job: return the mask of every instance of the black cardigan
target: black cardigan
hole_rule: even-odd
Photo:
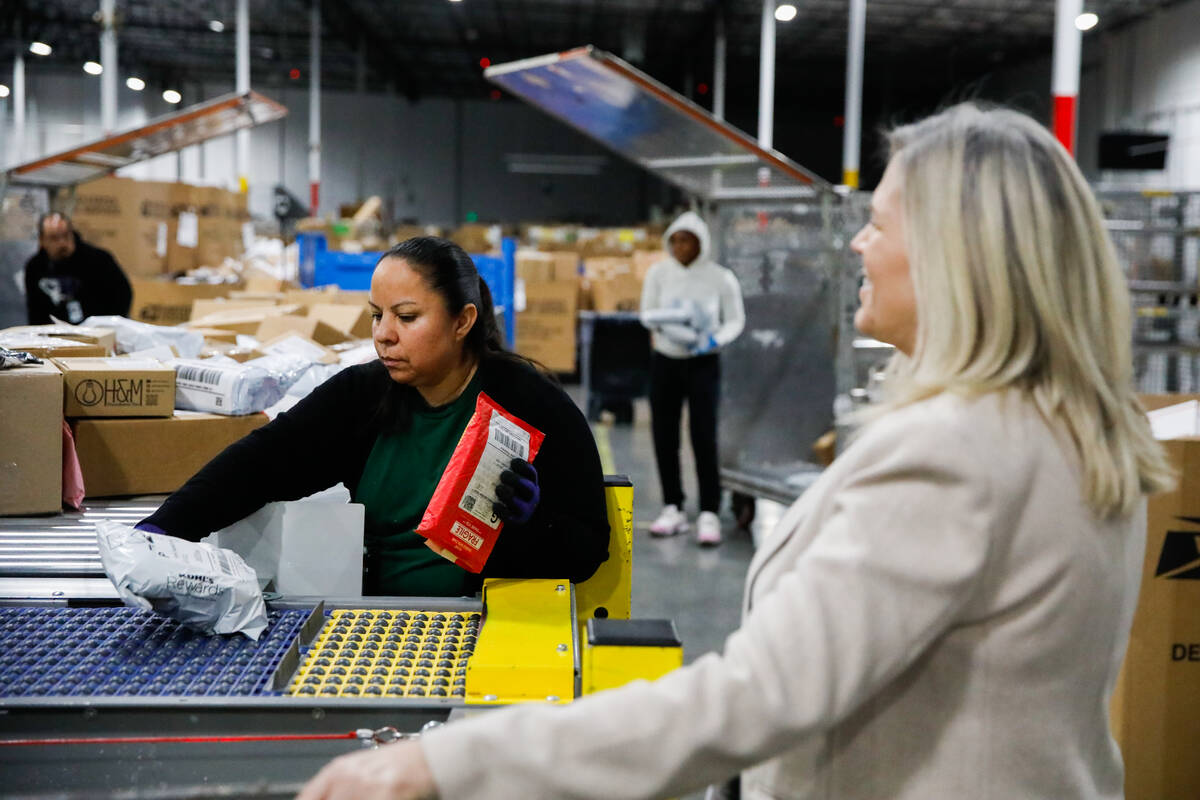
[[[299,499],[341,482],[354,494],[375,439],[391,423],[379,414],[381,401],[388,392],[414,390],[395,384],[379,361],[343,369],[278,418],[225,449],[145,519],[169,534],[194,541],[238,521],[272,501]],[[541,497],[533,516],[523,525],[506,524],[480,577],[563,578],[578,582],[590,577],[607,557],[609,536],[601,464],[594,440],[584,416],[563,391],[529,365],[501,357],[487,357],[480,365],[481,389],[506,410],[542,431],[546,437],[533,463],[538,472]]]

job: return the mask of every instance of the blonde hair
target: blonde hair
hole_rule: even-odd
[[[917,301],[918,330],[910,358],[899,354],[890,367],[887,407],[901,406],[947,391],[970,395],[1011,388],[1026,392],[1047,419],[1064,427],[1075,444],[1083,471],[1083,493],[1088,504],[1100,517],[1130,513],[1143,495],[1170,488],[1174,477],[1161,446],[1155,441],[1133,390],[1130,301],[1125,281],[1093,195],[1070,156],[1042,125],[1017,112],[962,104],[889,133],[892,163],[901,175],[907,252]]]

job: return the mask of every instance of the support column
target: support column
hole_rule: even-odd
[[[1053,118],[1052,129],[1055,136],[1070,154],[1075,155],[1077,100],[1079,88],[1082,32],[1076,27],[1075,22],[1082,10],[1082,0],[1056,0],[1052,84],[1053,106]]]
[[[318,216],[319,202],[321,133],[320,98],[320,49],[321,41],[320,0],[312,0],[310,34],[310,96],[309,119],[309,171],[310,193],[310,213],[314,216]]]
[[[25,66],[22,45],[19,41],[15,43],[16,51],[13,68],[13,84],[12,88],[14,128],[9,161],[12,165],[22,163],[25,150],[26,106],[26,95]]]
[[[101,76],[101,118],[103,133],[107,135],[115,131],[117,115],[117,84],[119,68],[118,63],[117,38],[115,28],[115,0],[101,0],[101,27],[100,50],[102,71]]]
[[[250,41],[248,0],[237,0],[236,15],[236,91],[240,94],[250,90]],[[235,165],[238,191],[245,194],[248,190],[248,177],[250,158],[250,132],[247,128],[235,132]]]
[[[716,12],[714,55],[713,98],[713,115],[718,119],[724,120],[725,116],[726,53],[726,11],[723,3],[719,3]]]
[[[765,149],[771,149],[773,145],[773,115],[775,71],[775,12],[776,0],[763,0],[760,52],[760,79],[758,137],[759,145]]]
[[[856,190],[859,185],[861,134],[861,114],[864,56],[866,0],[850,0],[846,76],[846,87],[843,132],[843,184]]]

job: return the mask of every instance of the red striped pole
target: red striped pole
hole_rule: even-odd
[[[1077,100],[1079,87],[1082,33],[1076,26],[1076,19],[1082,11],[1082,0],[1056,0],[1052,85],[1053,105],[1052,129],[1055,136],[1070,154],[1075,155],[1076,139]]]

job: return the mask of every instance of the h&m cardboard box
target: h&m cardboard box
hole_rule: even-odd
[[[2,332],[0,336],[0,347],[15,351],[27,352],[39,358],[76,357],[95,357],[104,356],[108,353],[105,348],[99,344],[52,336],[16,332],[12,333]]]
[[[261,306],[252,308],[237,309],[209,314],[203,317],[191,320],[187,326],[191,328],[207,328],[220,329],[248,335],[256,335],[261,324],[268,319],[299,314],[303,309],[297,306]]]
[[[62,509],[62,463],[63,431],[62,427],[63,377],[51,363],[37,365],[26,365],[0,370],[0,499],[0,515],[56,513]]]
[[[153,324],[172,325],[187,322],[191,317],[193,303],[198,300],[225,297],[235,286],[231,284],[184,284],[163,280],[131,280],[133,291],[133,300],[130,317],[136,320]]]
[[[1200,760],[1195,749],[1200,740],[1200,437],[1186,437],[1162,442],[1179,474],[1177,489],[1149,498],[1146,548],[1139,599],[1124,663],[1111,705],[1113,732],[1122,751],[1126,771],[1125,796],[1131,800],[1200,797]],[[1140,398],[1149,411],[1200,397],[1200,395],[1145,395]]]
[[[263,413],[241,416],[226,416],[180,410],[170,418],[80,419],[73,422],[75,441],[87,497],[169,493],[177,489],[227,446],[269,421]]]
[[[567,251],[552,252],[522,249],[517,251],[515,261],[516,277],[528,282],[537,282],[563,280],[573,280],[578,276],[580,263],[578,253]]]
[[[173,415],[175,402],[175,368],[153,360],[144,360],[125,357],[103,358],[65,358],[54,361],[63,374],[63,406],[66,417],[164,417]]]
[[[556,281],[552,282],[530,282],[525,284],[525,308],[515,316],[515,345],[518,353],[539,362],[553,372],[574,373],[576,358],[576,327],[578,288],[576,281]]]

